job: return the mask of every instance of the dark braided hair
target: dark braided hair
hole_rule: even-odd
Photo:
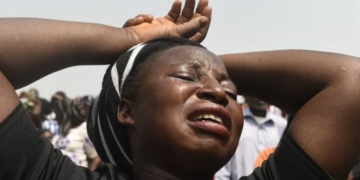
[[[89,113],[88,123],[87,127],[89,136],[102,160],[106,163],[110,163],[116,166],[125,174],[127,179],[132,179],[133,174],[132,169],[132,158],[131,149],[127,132],[127,126],[120,124],[117,120],[118,104],[122,98],[126,98],[132,100],[135,98],[141,83],[142,70],[146,63],[150,63],[150,57],[162,51],[179,46],[193,46],[205,48],[201,45],[185,39],[177,38],[161,38],[137,45],[119,57],[115,63],[109,66],[104,76],[101,93],[96,99]]]

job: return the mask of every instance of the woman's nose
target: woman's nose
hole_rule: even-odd
[[[200,88],[197,92],[197,94],[198,98],[203,99],[205,99],[221,105],[226,107],[229,102],[227,95],[224,89],[216,79],[211,79],[213,80],[206,80],[208,81],[204,82],[203,87]]]

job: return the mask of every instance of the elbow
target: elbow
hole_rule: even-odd
[[[335,61],[331,61],[334,63],[333,66],[334,69],[332,69],[333,74],[331,84],[345,83],[349,83],[349,82],[358,84],[360,81],[360,58],[351,57],[347,57],[347,58],[338,59]]]
[[[359,85],[360,83],[360,59],[356,58],[357,59],[353,59],[347,66],[341,67],[339,75],[340,79],[342,79],[346,83],[350,83],[354,85]]]

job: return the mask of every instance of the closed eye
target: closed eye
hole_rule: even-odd
[[[183,80],[190,81],[195,81],[192,77],[184,76],[174,76],[176,77]]]
[[[187,81],[197,81],[197,77],[192,75],[188,73],[177,73],[179,74],[174,74],[173,77],[181,79]]]

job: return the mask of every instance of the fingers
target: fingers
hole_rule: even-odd
[[[135,26],[145,22],[150,23],[153,21],[153,16],[150,14],[144,15],[146,14],[141,14],[139,15],[134,18],[130,19],[124,23],[123,27],[126,27]]]
[[[144,22],[151,23],[154,19],[153,15],[149,14],[147,14],[144,18]]]
[[[196,35],[193,36],[189,39],[192,41],[200,43],[201,42],[204,40],[208,32],[210,25],[211,22],[212,8],[208,6],[204,8],[202,14],[201,12],[202,16],[203,16],[207,17],[207,21],[206,25],[203,26]]]
[[[195,5],[195,0],[186,0],[185,5],[182,11],[181,18],[184,20],[182,21],[187,21],[191,19],[193,16]]]
[[[198,14],[202,14],[202,11],[203,13],[204,8],[208,6],[208,0],[200,0],[196,9],[196,13]]]
[[[212,9],[209,5],[208,7],[208,0],[200,0],[200,1],[197,8],[196,13],[195,12],[194,17],[204,16],[205,17],[208,19],[208,23],[207,26],[201,29],[200,33],[206,36],[207,33],[210,26],[210,25],[212,18]]]
[[[207,25],[201,28],[199,32],[195,35],[190,38],[188,38],[192,41],[200,43],[201,42],[204,40],[208,32],[210,25],[212,17],[212,9],[209,5],[208,7],[208,1],[206,0],[200,0],[200,1],[197,8],[196,13],[195,12],[194,17],[198,17],[202,16],[207,18],[208,20]]]
[[[176,22],[179,16],[180,16],[182,3],[181,0],[177,0],[173,3],[172,7],[169,12],[165,17],[167,19],[173,22]]]
[[[208,19],[208,23],[207,24],[203,29],[204,31],[205,29],[207,33],[208,28],[209,29],[212,18],[212,8],[210,6],[206,6],[203,10],[201,14],[203,16],[207,18]]]
[[[181,37],[189,39],[190,38],[195,39],[191,37],[195,36],[202,28],[203,28],[207,26],[208,22],[208,19],[204,17],[196,17],[198,18],[194,18],[187,22],[183,24],[179,25],[178,26],[177,32]]]

